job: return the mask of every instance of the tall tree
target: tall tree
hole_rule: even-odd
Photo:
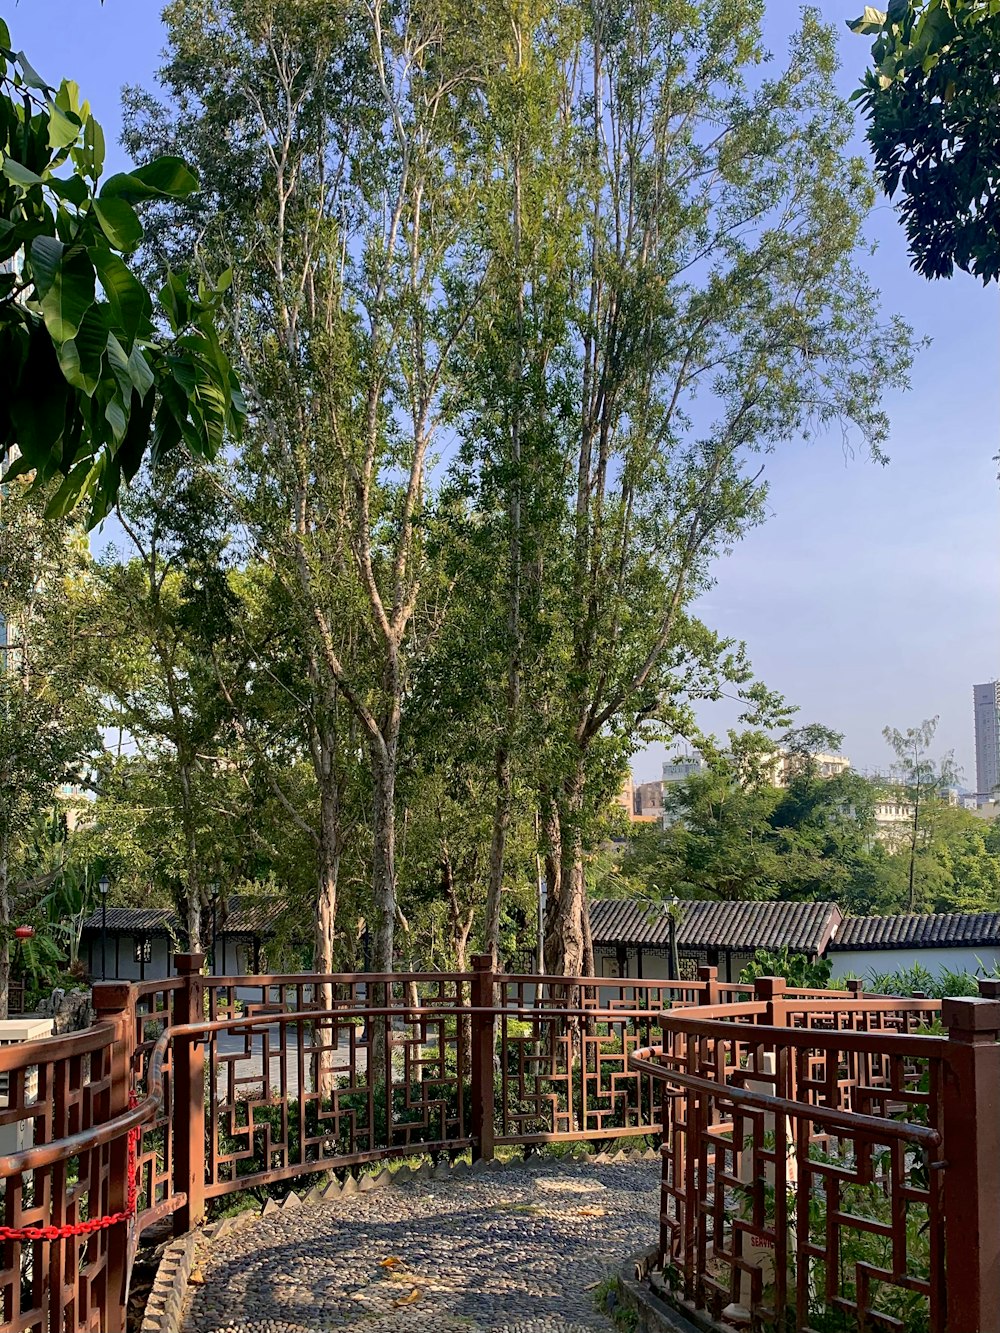
[[[141,783],[166,824],[165,843],[174,829],[178,836],[170,886],[186,927],[188,947],[195,952],[204,947],[203,913],[209,902],[209,883],[220,875],[212,870],[219,821],[211,789],[229,769],[225,710],[209,649],[213,630],[224,617],[231,594],[219,564],[219,551],[226,538],[211,486],[197,470],[177,465],[168,472],[142,477],[118,506],[117,519],[128,543],[120,553],[112,547],[95,569],[97,595],[90,604],[88,672],[104,702],[104,722],[111,736],[124,736],[152,772],[152,783]],[[128,784],[138,776],[127,762],[120,774]],[[113,791],[118,786],[110,772],[107,778]]]
[[[428,460],[456,335],[476,298],[482,258],[467,244],[475,204],[453,106],[475,62],[476,24],[445,5],[388,7],[382,0],[352,5],[231,0],[221,5],[201,1],[167,7],[168,62],[161,76],[179,112],[172,122],[136,98],[136,143],[160,130],[200,166],[212,201],[196,220],[205,252],[225,258],[236,274],[230,301],[233,343],[253,413],[241,517],[279,577],[298,616],[332,725],[334,697],[346,703],[367,753],[373,792],[372,926],[374,967],[391,968],[397,912],[395,854],[396,782],[408,673],[426,609],[424,538]],[[321,911],[333,922],[336,887],[329,876],[321,892]]]
[[[57,786],[79,780],[97,744],[94,708],[79,664],[77,619],[66,607],[66,590],[86,576],[87,552],[80,530],[46,522],[41,512],[52,492],[29,490],[25,477],[0,485],[0,1019],[7,1015],[13,916],[18,900],[18,883],[14,871],[26,840],[42,812],[51,808]]]
[[[895,755],[902,784],[902,792],[912,805],[909,842],[906,910],[913,913],[917,908],[916,874],[918,845],[922,820],[937,794],[938,789],[954,782],[957,776],[952,752],[936,763],[929,753],[940,719],[936,716],[902,732],[887,725],[883,730],[883,736]]]
[[[771,73],[761,37],[762,4],[681,6],[664,2],[616,10],[590,3],[549,11],[528,31],[557,78],[558,129],[571,135],[570,154],[550,138],[545,151],[561,165],[565,213],[574,213],[575,231],[547,251],[547,274],[560,273],[564,300],[555,348],[538,362],[550,392],[562,391],[556,432],[566,495],[562,520],[549,528],[541,613],[548,625],[551,686],[535,705],[549,763],[541,793],[549,863],[547,970],[579,973],[588,963],[585,864],[588,810],[615,746],[625,753],[652,719],[683,735],[690,695],[739,670],[726,645],[693,619],[690,604],[709,582],[715,561],[763,516],[764,483],[753,456],[834,422],[854,431],[878,457],[887,431],[878,398],[886,385],[902,382],[909,359],[909,333],[899,323],[880,324],[877,296],[854,262],[873,191],[863,164],[849,157],[850,111],[833,93],[834,35],[807,10],[783,69]],[[505,458],[512,460],[521,380],[511,372],[494,376],[494,420],[506,410]],[[508,537],[515,531],[513,491],[527,484],[523,464],[506,472]],[[502,145],[505,175],[514,183],[523,138],[512,133]],[[511,334],[517,344],[521,271],[510,288]],[[519,562],[508,560],[509,605],[515,607]],[[512,663],[522,641],[508,630]]]

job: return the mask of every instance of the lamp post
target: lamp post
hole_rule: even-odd
[[[102,911],[101,941],[102,945],[102,980],[107,980],[106,965],[106,952],[107,932],[106,927],[107,895],[111,884],[106,872],[101,875],[99,882],[99,890],[101,895]]]
[[[675,895],[671,895],[668,901],[667,911],[669,924],[669,942],[671,974],[675,980],[680,980],[679,956],[677,942],[677,928],[676,909],[679,901]]]
[[[213,975],[217,973],[217,917],[218,883],[213,881],[209,886],[211,906],[212,935],[211,948],[211,971]]]

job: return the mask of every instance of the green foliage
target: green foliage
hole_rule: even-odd
[[[872,67],[855,95],[868,119],[867,135],[873,151],[879,183],[890,199],[898,194],[913,266],[926,278],[948,277],[956,266],[989,282],[1000,277],[1000,229],[997,224],[998,187],[1000,183],[1000,93],[995,76],[1000,45],[1000,4],[995,0],[893,0],[885,13],[868,6],[863,17],[850,25],[856,32],[873,37]]]
[[[917,992],[926,994],[929,998],[938,999],[949,997],[974,997],[979,995],[978,977],[999,975],[996,969],[990,974],[981,966],[976,973],[943,969],[936,977],[918,962],[914,962],[910,967],[891,972],[880,972],[872,968],[864,978],[865,990],[875,994],[909,996]]]
[[[807,955],[790,951],[786,946],[780,951],[757,950],[752,961],[741,972],[739,978],[740,983],[751,983],[759,977],[769,976],[784,977],[789,987],[826,989],[829,985],[832,968],[831,963],[824,959],[810,960]]]
[[[40,486],[63,478],[50,492],[47,512],[56,518],[86,500],[92,524],[109,513],[122,483],[132,479],[151,440],[153,458],[160,459],[182,442],[195,456],[214,457],[226,433],[237,429],[243,412],[237,384],[216,332],[215,319],[228,276],[216,288],[202,281],[195,297],[178,274],[167,275],[156,305],[128,261],[144,238],[136,205],[147,201],[185,198],[197,188],[197,179],[181,160],[164,157],[100,183],[105,155],[104,134],[74,82],[65,79],[56,91],[12,47],[7,24],[0,18],[0,266],[0,361],[5,369],[4,393],[0,402],[0,464],[9,464],[9,474],[32,474]]]

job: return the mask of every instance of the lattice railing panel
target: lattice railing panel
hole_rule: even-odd
[[[8,1232],[57,1227],[67,1229],[110,1211],[111,1146],[86,1152],[71,1160],[10,1175],[2,1182],[0,1204],[0,1324],[6,1333],[46,1333],[55,1327],[97,1333],[104,1331],[110,1233],[98,1230],[87,1235],[70,1234],[54,1239],[9,1236]],[[10,1047],[0,1053],[0,1078],[6,1088],[0,1101],[0,1128],[8,1151],[20,1151],[79,1133],[109,1118],[110,1074],[110,1034],[92,1029],[86,1033],[42,1043]]]

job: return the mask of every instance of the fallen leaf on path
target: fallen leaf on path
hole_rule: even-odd
[[[397,1256],[389,1256],[379,1262],[382,1267],[389,1269],[393,1269],[403,1265],[403,1260]]]
[[[413,1304],[421,1298],[421,1291],[417,1288],[413,1288],[408,1294],[400,1299],[393,1302],[395,1308],[403,1307]]]
[[[590,1217],[601,1217],[606,1215],[606,1210],[598,1206],[586,1206],[578,1210],[578,1215]]]
[[[189,1275],[189,1283],[196,1285],[204,1285],[206,1280],[202,1270],[196,1269]]]

